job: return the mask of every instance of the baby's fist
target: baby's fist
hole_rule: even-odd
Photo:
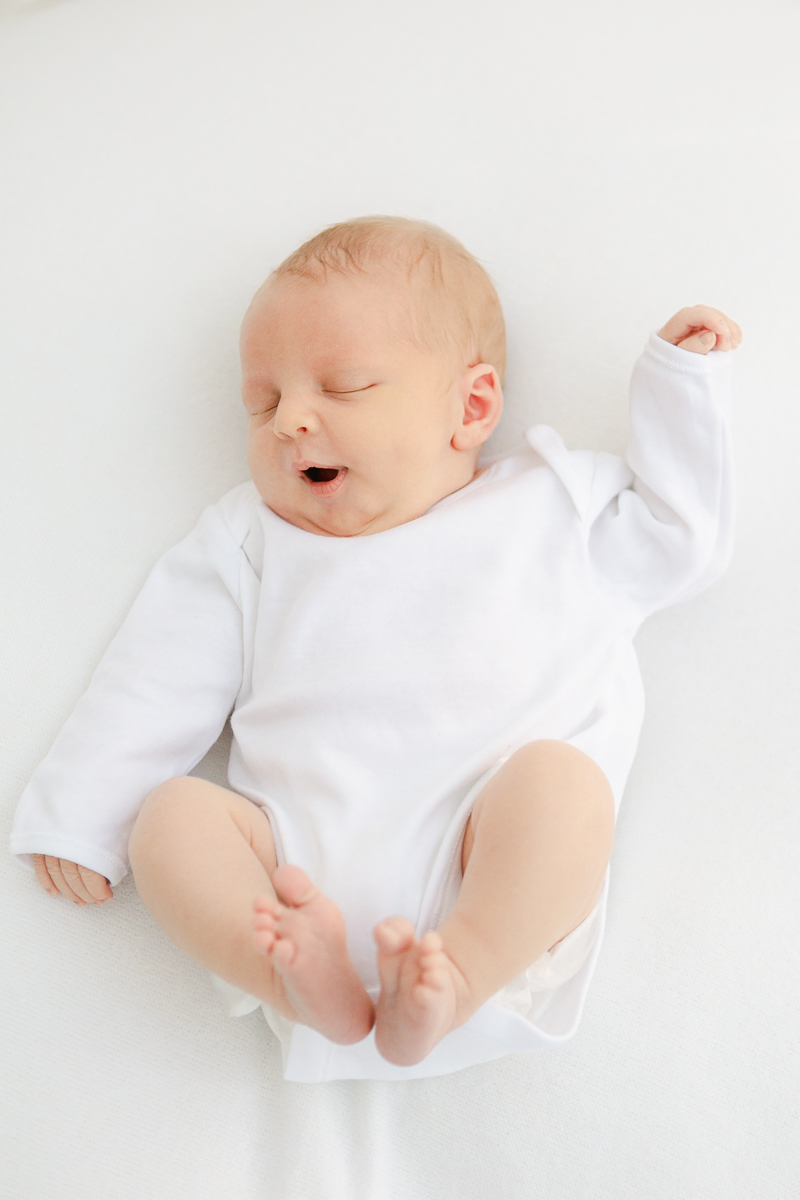
[[[107,878],[92,870],[74,862],[47,855],[33,854],[31,856],[39,885],[53,897],[60,893],[78,905],[101,904],[114,896]]]
[[[658,333],[661,338],[685,350],[696,353],[705,354],[714,349],[726,351],[736,349],[742,340],[742,332],[738,324],[719,310],[703,305],[681,309]]]

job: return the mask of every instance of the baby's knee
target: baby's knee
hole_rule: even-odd
[[[147,797],[140,811],[139,820],[148,820],[151,816],[170,810],[180,809],[195,802],[199,784],[205,782],[188,776],[172,778],[157,786]]]
[[[611,791],[606,775],[595,761],[582,751],[568,742],[551,739],[540,739],[523,745],[514,755],[531,770],[545,772],[555,772],[573,777],[594,785],[600,790]]]
[[[553,798],[561,805],[572,801],[581,812],[599,826],[613,831],[615,816],[615,803],[610,783],[600,766],[584,752],[566,742],[547,739],[543,739],[526,744],[513,755],[514,765],[534,791]]]
[[[138,814],[129,839],[128,852],[132,866],[141,853],[145,851],[154,836],[159,837],[164,833],[164,824],[182,818],[182,812],[191,800],[192,786],[197,781],[189,777],[176,777],[161,784],[148,795]]]

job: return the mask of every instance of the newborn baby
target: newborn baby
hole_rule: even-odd
[[[567,1036],[574,1030],[599,946],[615,815],[636,746],[644,706],[631,638],[646,615],[700,590],[724,569],[730,546],[730,458],[726,419],[728,354],[742,339],[736,323],[705,305],[682,310],[651,340],[633,375],[629,458],[567,450],[551,428],[534,427],[521,450],[489,460],[478,456],[501,416],[505,341],[501,306],[487,273],[455,239],[425,222],[365,217],[332,227],[301,247],[262,285],[245,316],[241,344],[251,483],[239,486],[206,512],[194,532],[159,561],[78,706],[22,797],[10,844],[47,891],[81,904],[105,902],[130,863],[142,901],[173,943],[211,971],[237,1014],[261,1005],[284,1046],[287,1078],[314,1079],[438,1073]],[[188,775],[232,715],[228,790]]]

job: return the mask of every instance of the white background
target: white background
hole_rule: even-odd
[[[8,855],[2,865],[3,958],[0,1183],[13,1199],[194,1200],[456,1200],[778,1200],[799,1194],[800,756],[798,279],[800,264],[800,5],[795,1],[402,0],[66,0],[0,3],[2,411],[4,629],[2,719],[3,838],[20,791],[70,711],[155,558],[193,525],[203,506],[246,477],[236,351],[237,327],[251,294],[272,266],[325,223],[373,211],[423,217],[448,228],[485,262],[500,290],[509,326],[508,408],[498,450],[534,421],[555,424],[570,445],[623,450],[629,370],[648,333],[686,303],[708,302],[735,316],[746,332],[736,363],[739,523],[736,556],[726,577],[700,598],[650,620],[638,640],[650,703],[617,833],[606,943],[578,1036],[566,1047],[419,1083],[283,1084],[277,1045],[260,1015],[227,1021],[203,971],[182,957],[150,921],[128,876],[102,910],[49,899]]]

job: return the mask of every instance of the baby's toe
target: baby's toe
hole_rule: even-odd
[[[253,934],[253,943],[256,949],[264,953],[270,953],[275,942],[275,936],[274,931],[267,929],[256,929]]]
[[[441,939],[437,932],[425,935],[419,945],[418,959],[420,972],[425,973],[431,971],[447,971],[448,962]]]
[[[253,909],[256,914],[271,914],[274,918],[278,915],[282,907],[279,902],[275,897],[266,895],[260,895],[255,897],[253,904]]]
[[[292,864],[283,864],[273,873],[272,882],[278,896],[287,905],[294,907],[300,907],[310,902],[318,894],[318,890],[305,872],[300,868]]]
[[[437,992],[441,992],[447,989],[450,982],[450,977],[445,964],[437,962],[437,963],[422,967],[420,974],[420,984]]]
[[[447,959],[443,949],[443,945],[438,933],[431,932],[422,939],[418,947],[418,963],[420,971],[431,970],[435,968],[444,968],[447,964]]]
[[[414,928],[411,922],[401,917],[391,917],[377,925],[374,930],[374,936],[379,949],[385,954],[398,954],[408,949],[414,940]]]
[[[437,988],[429,986],[426,981],[420,981],[411,988],[411,997],[415,1005],[420,1009],[426,1010],[434,1008],[440,1004],[441,1000],[441,990]]]
[[[401,986],[401,979],[405,975],[411,955],[408,953],[415,947],[414,929],[410,922],[400,917],[392,917],[380,923],[373,931],[378,950],[377,961],[382,993],[387,996],[395,996]]]
[[[278,915],[268,911],[257,912],[253,915],[253,927],[257,930],[275,930],[279,919]]]
[[[296,946],[289,938],[279,938],[274,941],[271,953],[271,957],[277,966],[285,968],[291,966],[294,960],[296,952]]]

